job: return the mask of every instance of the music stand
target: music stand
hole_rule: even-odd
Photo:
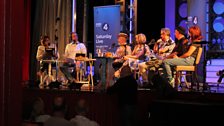
[[[76,53],[76,58],[82,58],[80,57],[85,58],[85,55],[87,54],[81,53]]]
[[[55,48],[46,48],[45,51],[46,52],[45,55],[45,59],[50,59],[55,58]]]

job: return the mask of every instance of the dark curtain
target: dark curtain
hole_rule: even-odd
[[[71,24],[72,18],[71,20],[72,4],[72,0],[34,0],[33,2],[32,0],[31,25],[31,36],[30,65],[30,79],[32,80],[36,80],[36,72],[39,68],[38,67],[38,63],[36,59],[36,54],[38,45],[40,44],[39,40],[41,35],[47,35],[51,38],[49,39],[58,46],[59,53],[61,58],[64,53],[65,46],[69,41],[69,34],[71,31]]]
[[[29,80],[29,65],[30,61],[29,63],[30,57],[30,27],[31,11],[31,0],[24,0],[24,7],[25,11],[24,14],[25,20],[24,18],[25,24],[25,36],[24,47],[22,58],[22,65],[23,69],[22,67],[23,70],[22,73],[23,71],[22,76],[22,80],[25,81]]]

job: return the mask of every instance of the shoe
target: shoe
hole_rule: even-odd
[[[174,78],[170,78],[172,79],[168,79],[170,80],[168,81],[171,86],[174,87],[175,87],[175,82]]]

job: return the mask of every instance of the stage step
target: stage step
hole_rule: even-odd
[[[210,77],[215,78],[216,77],[217,79],[218,75],[217,77],[217,72],[215,71],[216,72],[208,71],[206,73],[206,77]]]
[[[224,69],[224,66],[219,65],[221,66],[212,65],[208,65],[210,66],[206,66],[206,71],[209,72],[216,72],[220,70]]]
[[[212,59],[207,61],[207,66],[210,65],[212,65],[223,66],[224,62],[224,59]]]
[[[219,78],[220,77],[216,75],[217,72],[224,69],[224,59],[210,59],[212,60],[208,60],[206,67],[206,82],[209,83],[217,83],[217,81]],[[221,82],[224,82],[224,78],[223,81]]]

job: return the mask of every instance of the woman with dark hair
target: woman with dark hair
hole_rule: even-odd
[[[38,47],[36,57],[37,60],[40,61],[40,72],[37,73],[40,75],[46,70],[47,70],[48,67],[48,63],[44,63],[41,61],[47,58],[47,56],[46,49],[49,48],[50,43],[50,39],[49,36],[43,36],[45,37],[41,37],[40,44]]]

